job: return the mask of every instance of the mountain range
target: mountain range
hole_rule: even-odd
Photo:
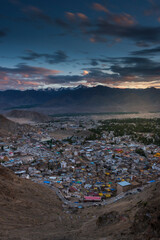
[[[58,90],[53,89],[37,90],[28,90],[24,91],[16,90],[12,90],[0,91],[0,108],[1,112],[16,109],[29,109],[48,112],[49,113],[75,113],[112,112],[155,112],[160,111],[160,90],[155,88],[139,89],[127,89],[111,88],[103,86],[89,87],[80,86],[76,88],[62,88]]]

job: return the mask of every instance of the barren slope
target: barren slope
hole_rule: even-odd
[[[12,239],[17,240],[65,240],[96,239],[101,240],[117,240],[121,239],[128,240],[155,240],[160,238],[160,182],[146,188],[143,192],[133,196],[132,195],[120,201],[110,205],[102,207],[87,208],[80,210],[71,210],[67,213],[63,209],[60,201],[52,190],[51,190],[46,186],[39,185],[34,183],[29,180],[21,179],[17,177],[9,170],[0,166],[0,239],[8,240]]]

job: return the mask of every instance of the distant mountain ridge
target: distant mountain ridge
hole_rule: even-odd
[[[53,89],[37,90],[28,90],[24,91],[16,90],[12,90],[0,91],[0,109],[1,111],[17,109],[32,109],[36,110],[47,109],[51,109],[51,112],[58,113],[98,112],[120,112],[155,111],[160,111],[160,89],[151,88],[145,89],[125,89],[111,88],[103,86],[89,87],[79,86],[75,88],[62,88],[58,90]]]

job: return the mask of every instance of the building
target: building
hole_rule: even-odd
[[[121,194],[119,193],[125,192],[131,189],[131,183],[130,183],[126,181],[120,181],[122,182],[118,182],[117,185],[117,194]]]
[[[93,196],[84,196],[84,201],[87,202],[100,202],[101,201],[101,197]]]

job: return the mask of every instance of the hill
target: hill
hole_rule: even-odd
[[[8,119],[2,115],[0,115],[0,128],[1,136],[3,135],[7,135],[17,133],[20,129],[21,131],[21,129],[20,125]]]
[[[4,239],[8,240],[13,239],[17,240],[28,239],[32,240],[45,239],[53,239],[54,235],[55,239],[62,239],[58,236],[64,236],[65,232],[69,230],[70,226],[70,222],[68,217],[63,212],[60,200],[57,197],[54,192],[47,187],[34,183],[29,180],[21,179],[14,175],[12,171],[0,166],[0,231],[0,240]]]
[[[160,196],[159,192],[160,187],[160,183],[158,183],[151,185],[142,192],[133,196],[131,195],[128,197],[117,202],[107,206],[82,209],[83,210],[68,209],[67,211],[63,209],[60,201],[52,190],[45,186],[31,182],[31,180],[21,179],[14,175],[12,171],[0,166],[0,235],[2,240],[25,240],[23,239],[38,240],[89,240],[93,239],[100,240],[117,240],[121,239],[126,240],[140,240],[159,239],[160,235]]]
[[[0,110],[2,111],[18,109],[33,109],[37,111],[46,112],[47,114],[68,113],[78,113],[87,112],[91,113],[96,112],[121,112],[154,111],[160,111],[160,90],[155,88],[141,89],[123,89],[104,87],[106,86],[88,87],[81,86],[73,89],[69,88],[56,90],[52,89],[38,90],[28,90],[24,91],[14,90],[0,91]]]
[[[17,110],[13,110],[11,111],[6,113],[6,116],[10,118],[16,118],[21,119],[19,118],[26,119],[27,119],[34,122],[46,122],[50,120],[51,118],[46,115],[44,115],[44,114],[33,111]]]
[[[158,240],[160,237],[160,182],[147,188],[142,192],[133,196],[130,196],[117,202],[94,211],[94,216],[91,220],[86,223],[82,226],[83,231],[79,231],[76,235],[81,234],[81,239],[87,239],[120,240],[118,239],[127,240]],[[89,234],[87,233],[89,229]]]

